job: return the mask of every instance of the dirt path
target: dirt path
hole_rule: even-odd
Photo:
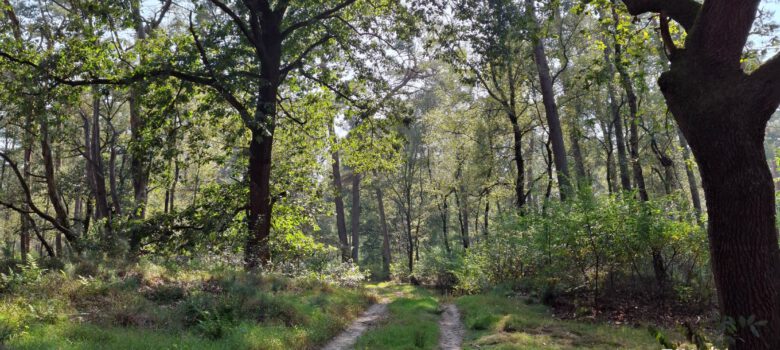
[[[440,329],[439,350],[460,350],[461,348],[462,338],[464,333],[464,329],[460,319],[460,315],[457,307],[453,304],[447,304],[443,306],[444,311],[439,322]]]
[[[389,299],[383,299],[378,303],[371,306],[345,330],[322,348],[322,350],[344,350],[351,349],[362,334],[372,326],[382,319],[387,316],[388,312],[387,304],[389,303]]]

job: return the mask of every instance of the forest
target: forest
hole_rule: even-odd
[[[426,349],[780,349],[780,250],[776,201],[780,190],[780,112],[780,3],[771,0],[1,0],[0,19],[0,349],[380,349],[395,350]]]

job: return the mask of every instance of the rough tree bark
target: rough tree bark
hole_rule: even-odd
[[[661,31],[671,62],[670,69],[662,74],[658,83],[670,109],[689,144],[699,165],[709,215],[708,232],[712,265],[722,315],[737,320],[753,316],[756,321],[767,321],[765,326],[755,326],[761,337],[754,336],[749,326],[738,325],[731,349],[780,349],[780,255],[775,217],[774,185],[766,159],[763,144],[767,122],[780,103],[780,56],[775,56],[749,75],[742,70],[740,59],[758,8],[759,0],[732,1],[724,0],[706,0],[703,5],[691,0],[623,0],[632,16],[652,11],[661,13]],[[677,48],[671,40],[666,15],[680,23],[688,33],[684,48]]]

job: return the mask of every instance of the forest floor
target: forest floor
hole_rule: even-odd
[[[425,288],[391,283],[370,284],[355,288],[338,287],[315,279],[293,279],[270,275],[261,276],[234,271],[167,270],[153,264],[125,269],[95,271],[94,277],[80,277],[72,271],[44,274],[7,287],[0,295],[0,348],[21,349],[236,349],[272,350],[278,349],[377,350],[441,349],[661,349],[660,344],[646,327],[558,319],[546,306],[532,304],[512,294],[498,292],[460,297],[443,296]]]
[[[406,285],[382,283],[365,287],[382,300],[382,314],[367,325],[361,324],[361,333],[346,331],[340,337],[339,346],[324,348],[328,350],[370,349],[385,350],[427,349],[455,350],[460,349],[532,350],[539,349],[663,349],[650,327],[611,324],[600,322],[565,320],[556,318],[548,307],[537,304],[530,304],[528,299],[515,295],[498,292],[458,297],[442,296],[423,288]],[[684,342],[679,333],[666,331],[664,335],[680,349],[694,349],[692,345]]]

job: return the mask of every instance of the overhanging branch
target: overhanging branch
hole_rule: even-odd
[[[631,15],[636,16],[646,13],[664,13],[674,20],[679,23],[688,31],[692,29],[702,5],[693,0],[622,0]]]

